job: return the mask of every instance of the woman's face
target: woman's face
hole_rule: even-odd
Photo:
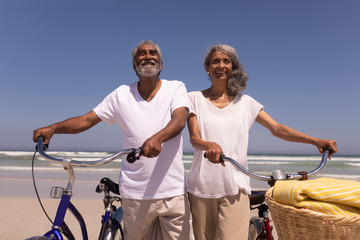
[[[223,80],[227,81],[231,74],[233,66],[232,63],[231,59],[224,53],[219,51],[214,51],[211,56],[209,65],[206,67],[206,71],[209,72],[210,76],[212,80]]]

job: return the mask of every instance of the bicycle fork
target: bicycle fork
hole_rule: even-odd
[[[266,205],[262,205],[258,207],[259,211],[259,217],[262,218],[262,222],[265,224],[262,227],[262,229],[257,239],[258,240],[262,239],[273,240],[272,231],[273,227],[270,224],[270,220],[268,214],[268,206]]]
[[[270,220],[267,212],[263,212],[263,216],[264,226],[262,228],[261,232],[258,237],[257,239],[262,239],[273,240],[272,234],[272,230],[273,228],[270,224]]]
[[[110,218],[113,211],[112,207],[112,203],[109,201],[108,201],[105,209],[105,213],[102,217],[102,225],[101,230],[99,235],[99,239],[104,239],[105,234],[107,229],[108,229],[109,225]]]

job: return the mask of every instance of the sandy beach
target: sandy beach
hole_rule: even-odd
[[[51,229],[51,224],[43,212],[36,196],[31,178],[31,173],[25,171],[21,174],[9,171],[1,171],[0,184],[0,239],[14,240],[23,239],[32,236],[42,235],[46,232]],[[103,195],[94,192],[100,178],[96,176],[93,180],[89,180],[83,179],[79,173],[74,185],[72,202],[81,213],[86,223],[89,239],[97,239],[99,234],[101,217],[104,212],[102,199]],[[67,183],[66,178],[60,181],[53,179],[57,179],[55,172],[50,175],[38,172],[36,182],[39,194],[44,207],[53,221],[60,199],[50,198],[49,193],[52,186],[61,186],[65,187]],[[79,225],[70,212],[66,216],[66,223],[71,227],[76,239],[82,239]]]
[[[31,162],[32,152],[12,151],[4,151],[0,157],[1,162],[0,169],[0,239],[24,239],[31,236],[43,234],[50,229],[51,224],[44,214],[36,198],[32,181],[31,170]],[[102,194],[95,193],[95,189],[101,178],[106,176],[117,182],[119,171],[119,161],[99,167],[86,169],[75,168],[75,174],[76,178],[73,193],[72,203],[79,209],[87,224],[89,239],[97,239],[100,226],[101,217],[103,213]],[[59,200],[49,198],[49,193],[52,186],[67,186],[67,174],[61,167],[37,160],[34,171],[38,190],[46,210],[53,219]],[[309,165],[307,161],[318,162],[320,156],[296,155],[250,155],[250,162],[254,172],[268,172],[274,169],[283,169],[290,173],[297,169],[306,170],[306,167],[313,169],[315,165]],[[338,177],[348,179],[359,180],[358,170],[356,166],[360,165],[360,156],[334,156],[323,172],[325,177]],[[90,159],[96,159],[111,153],[103,152],[65,152],[78,157],[84,156]],[[73,229],[77,239],[81,239],[77,223],[69,213],[66,220],[70,226],[77,226]],[[268,183],[251,179],[251,185],[253,189],[269,189]],[[192,156],[188,154],[184,158],[185,169],[189,169]],[[62,156],[62,152],[51,153],[56,157]],[[256,211],[251,211],[252,216],[257,215]],[[277,240],[276,230],[272,233]]]
[[[30,151],[3,151],[0,155],[0,239],[24,239],[31,236],[42,234],[50,230],[51,224],[44,214],[37,200],[32,181],[31,159],[34,153]],[[102,177],[108,177],[117,182],[120,166],[120,162],[115,161],[100,167],[88,168],[75,168],[75,182],[72,201],[75,206],[79,209],[87,224],[89,239],[97,239],[100,226],[101,216],[104,211],[102,203],[102,195],[95,192],[96,187]],[[266,155],[249,155],[249,161],[253,172],[270,172],[274,169],[282,169],[288,172],[296,172],[293,170],[308,170],[316,168],[319,159],[319,155]],[[45,208],[53,219],[59,200],[50,198],[49,193],[52,186],[59,186],[66,187],[68,176],[62,167],[47,162],[37,158],[34,171],[37,187]],[[359,180],[358,167],[360,163],[360,156],[334,156],[322,173],[324,177],[341,178],[355,180]],[[69,156],[95,160],[111,153],[105,152],[60,152],[51,152],[54,157]],[[71,229],[76,233],[77,239],[81,239],[77,221],[69,214],[66,220],[70,226],[77,226]],[[253,189],[269,189],[267,182],[251,179],[251,185]],[[189,170],[192,158],[192,154],[185,154],[183,158],[185,169]],[[252,216],[257,215],[256,211],[251,211]],[[272,233],[277,240],[275,229]],[[312,164],[308,164],[309,160]]]
[[[51,224],[46,217],[41,208],[36,198],[8,198],[2,197],[0,200],[0,210],[1,214],[0,221],[0,235],[1,239],[16,240],[25,239],[31,236],[36,236],[49,230],[50,230]],[[78,208],[86,222],[89,239],[97,239],[100,229],[101,214],[103,214],[103,206],[100,199],[75,199],[71,202]],[[42,199],[43,204],[49,215],[51,217],[55,216],[57,205],[60,200],[54,199]],[[71,228],[76,239],[81,239],[81,232],[76,220],[70,214],[66,216],[66,222]],[[256,215],[256,212],[252,211],[252,215]]]
[[[51,229],[51,224],[46,217],[41,208],[36,198],[0,198],[0,210],[1,214],[0,221],[0,233],[1,239],[7,239],[11,240],[20,239],[24,239],[28,237],[41,235]],[[89,239],[97,239],[99,233],[102,210],[102,204],[101,200],[93,199],[74,199],[73,203],[81,213],[86,222],[88,231]],[[72,230],[76,239],[82,239],[80,229],[78,226],[77,221],[69,213],[65,220]],[[55,216],[57,205],[59,201],[56,199],[42,199],[43,204],[49,215],[51,217]]]
[[[0,239],[14,240],[25,239],[32,236],[41,235],[51,229],[51,224],[43,212],[37,199],[29,171],[18,172],[8,171],[0,171]],[[103,173],[97,174],[84,172],[84,173],[78,174],[74,185],[72,202],[81,213],[86,222],[89,239],[97,239],[100,229],[101,216],[104,211],[102,200],[102,194],[95,193],[95,188]],[[40,197],[46,210],[51,218],[54,218],[59,200],[50,198],[49,194],[51,186],[66,186],[66,177],[61,180],[55,180],[59,178],[56,172],[51,173],[38,171],[36,182]],[[82,239],[80,229],[75,218],[69,213],[66,217],[66,222],[71,227],[76,239]],[[263,185],[258,185],[254,183],[252,188],[263,188]],[[251,211],[253,216],[257,214],[255,211]],[[116,176],[114,176],[112,180],[116,180]],[[276,235],[274,230],[274,237]]]

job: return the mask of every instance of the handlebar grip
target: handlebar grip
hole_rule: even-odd
[[[328,150],[329,151],[329,155],[333,154],[332,153],[332,149],[330,147],[326,147],[325,150],[325,151]]]
[[[45,141],[45,136],[41,134],[42,135],[39,135],[37,139],[39,140],[41,137],[42,141]]]
[[[45,141],[45,136],[41,134],[42,135],[39,135],[38,139],[37,137],[38,143],[40,139],[42,142]],[[43,145],[43,149],[44,151],[48,149],[49,148],[49,144],[41,144]],[[37,144],[36,149],[38,146]]]
[[[134,163],[135,161],[139,159],[139,158],[140,157],[136,156],[136,152],[134,148],[134,152],[133,150],[132,152],[128,154],[126,158],[129,163]],[[140,150],[140,154],[142,154],[142,150],[143,151],[141,147],[140,146],[141,152]]]

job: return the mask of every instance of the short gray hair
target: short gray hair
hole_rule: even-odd
[[[132,54],[133,63],[136,67],[136,55],[138,50],[140,46],[147,44],[149,44],[155,47],[159,54],[160,60],[161,62],[162,60],[162,56],[161,52],[160,47],[151,40],[144,40],[140,42],[139,42],[137,46],[132,50],[131,54]]]
[[[231,46],[223,44],[219,44],[211,47],[208,51],[205,56],[204,62],[204,66],[205,68],[209,66],[210,64],[211,56],[215,51],[219,51],[225,54],[231,59],[233,67],[232,72],[228,80],[227,81],[227,88],[228,92],[232,95],[236,95],[246,89],[246,85],[247,81],[249,78],[243,66],[240,62],[236,50]]]

